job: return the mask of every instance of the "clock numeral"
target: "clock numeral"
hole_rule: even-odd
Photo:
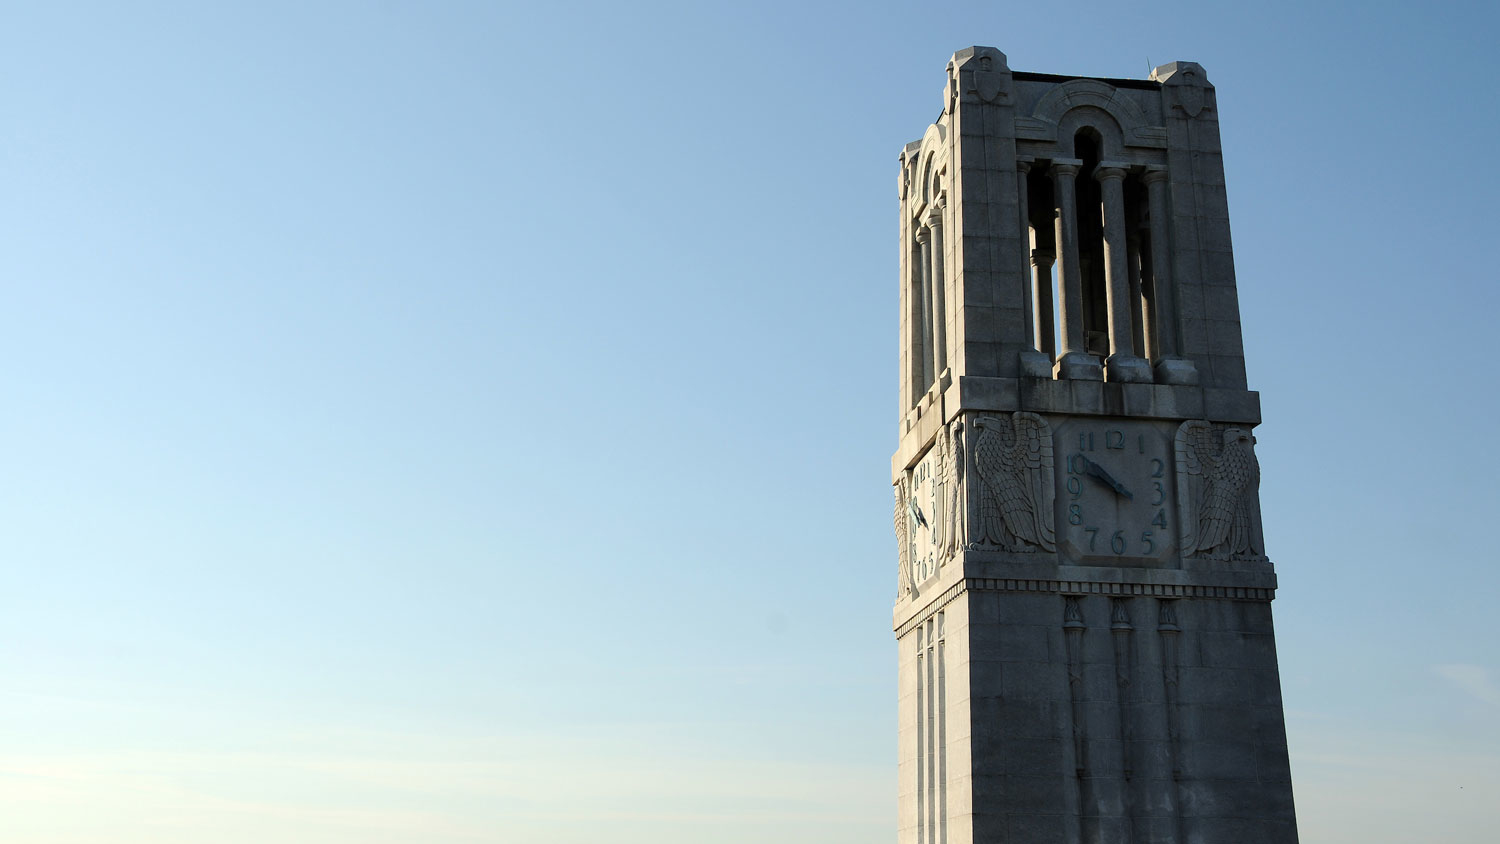
[[[1118,430],[1109,430],[1105,432],[1105,448],[1108,450],[1123,450],[1125,439],[1124,433]]]
[[[1084,529],[1089,535],[1089,551],[1091,552],[1095,550],[1095,544],[1098,532],[1098,528],[1090,527],[1085,527]]]
[[[1111,549],[1117,556],[1124,552],[1126,546],[1126,542],[1120,530],[1116,530],[1111,537],[1110,544]]]
[[[1144,553],[1149,554],[1154,553],[1154,543],[1152,540],[1152,531],[1142,531],[1141,541],[1146,545]]]
[[[1094,436],[1092,432],[1079,434],[1079,451],[1094,451]]]
[[[1165,529],[1167,526],[1167,521],[1164,509],[1160,509],[1158,513],[1151,523],[1153,525]]]
[[[1159,481],[1155,481],[1153,484],[1156,497],[1151,503],[1152,506],[1156,506],[1162,504],[1165,498],[1164,488]]]
[[[1075,525],[1080,525],[1082,520],[1081,509],[1079,504],[1074,503],[1069,505],[1068,518],[1070,524]]]
[[[1081,496],[1082,490],[1082,485],[1081,480],[1077,477],[1069,477],[1066,484],[1067,490],[1075,501]]]
[[[1164,478],[1164,462],[1158,458],[1152,458],[1151,462],[1153,466],[1152,478]]]

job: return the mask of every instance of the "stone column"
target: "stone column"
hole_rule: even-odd
[[[1150,360],[1159,356],[1155,346],[1154,331],[1147,316],[1145,299],[1149,294],[1143,287],[1141,252],[1138,232],[1132,229],[1127,231],[1127,266],[1129,277],[1129,292],[1132,328],[1135,338],[1135,353]]]
[[[1031,250],[1030,262],[1033,276],[1034,299],[1036,306],[1036,331],[1035,346],[1050,359],[1056,354],[1056,346],[1054,336],[1054,309],[1051,271],[1055,260],[1055,254],[1039,249]]]
[[[1156,381],[1166,384],[1192,385],[1198,383],[1198,374],[1192,361],[1180,357],[1180,331],[1169,243],[1168,176],[1167,169],[1156,167],[1146,169],[1143,179],[1147,187],[1150,222],[1150,244],[1152,271],[1152,307],[1153,332],[1159,356],[1155,363]]]
[[[931,272],[932,261],[931,250],[931,229],[924,225],[917,228],[915,234],[920,249],[919,290],[921,301],[921,347],[918,357],[920,368],[918,395],[930,388],[934,379],[933,360],[933,337],[932,333],[933,319]]]
[[[1028,174],[1032,166],[1031,161],[1021,160],[1017,165],[1018,203],[1019,230],[1023,297],[1025,348],[1020,352],[1019,367],[1022,376],[1029,377],[1052,378],[1053,357],[1037,350],[1037,327],[1040,323],[1041,315],[1038,310],[1031,280],[1032,272],[1028,258],[1031,241],[1028,187]],[[1050,328],[1051,313],[1049,308],[1046,318]]]
[[[940,194],[924,221],[931,233],[930,249],[930,283],[932,307],[932,329],[934,365],[934,380],[941,390],[944,386],[944,375],[947,371],[946,342],[946,278],[944,268],[944,253],[943,218],[945,194]]]
[[[1106,299],[1109,324],[1110,354],[1106,361],[1106,378],[1111,381],[1151,383],[1152,377],[1149,364],[1134,353],[1128,273],[1123,192],[1124,166],[1102,163],[1094,170],[1094,177],[1100,182],[1103,217]]]
[[[1060,294],[1061,350],[1054,368],[1058,378],[1102,381],[1103,373],[1098,359],[1088,353],[1084,326],[1083,297],[1077,225],[1075,179],[1082,162],[1077,159],[1054,159],[1052,169],[1057,217],[1055,222]]]

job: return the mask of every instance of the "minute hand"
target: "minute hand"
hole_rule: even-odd
[[[1112,488],[1115,492],[1128,499],[1133,499],[1132,493],[1128,490],[1099,464],[1085,458],[1087,462],[1087,474],[1100,480]]]

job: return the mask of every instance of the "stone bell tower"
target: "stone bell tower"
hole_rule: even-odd
[[[1297,840],[1271,611],[1277,582],[1262,539],[1253,428],[1261,421],[1258,394],[1247,390],[1215,94],[1201,66],[1185,61],[1157,67],[1146,81],[1013,72],[998,49],[973,46],[950,60],[939,119],[900,155],[900,441],[892,463],[900,565],[894,624],[899,650],[899,841],[903,844],[1287,844]]]

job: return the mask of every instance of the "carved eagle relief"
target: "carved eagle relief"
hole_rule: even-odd
[[[1176,436],[1176,457],[1181,511],[1180,524],[1183,557],[1202,557],[1219,560],[1264,560],[1258,516],[1259,465],[1253,450],[1254,439],[1247,430],[1235,427],[1217,427],[1202,419],[1182,423]]]
[[[898,599],[913,591],[915,583],[911,565],[907,483],[904,477],[899,480],[894,489],[895,499],[894,527],[898,544]]]
[[[1015,552],[1056,551],[1053,517],[1053,451],[1050,425],[1040,416],[1027,412],[1018,412],[1003,416],[981,416],[972,421],[979,432],[974,447],[975,464],[981,480],[980,520],[982,524],[981,538],[984,543]]]
[[[949,559],[966,545],[966,499],[963,486],[966,474],[965,455],[963,440],[963,422],[956,419],[947,430],[948,453],[945,458],[945,487],[947,499],[944,519],[945,523],[940,544],[940,557],[945,560]]]

